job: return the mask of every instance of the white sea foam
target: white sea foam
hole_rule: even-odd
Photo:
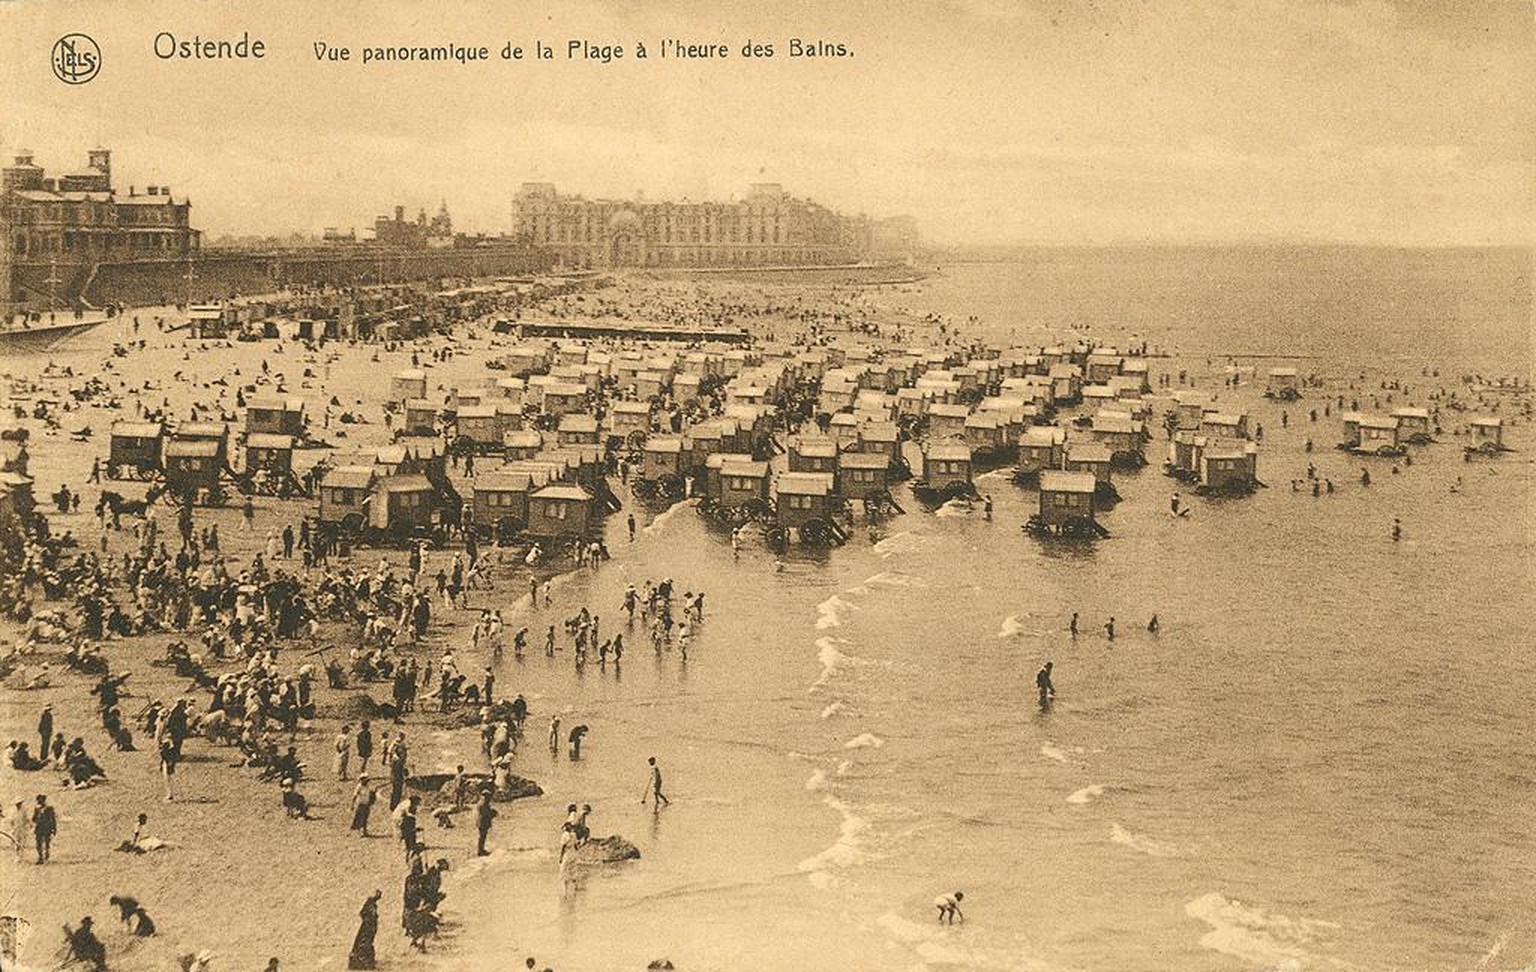
[[[824,636],[815,642],[818,652],[818,660],[823,670],[809,690],[813,692],[820,689],[837,673],[863,661],[842,651],[838,646],[849,644],[844,640],[829,636]]]
[[[874,735],[871,733],[865,732],[847,741],[844,745],[846,749],[871,748],[880,748],[885,744],[883,739]]]
[[[863,849],[863,838],[870,826],[869,821],[856,813],[850,805],[830,794],[823,797],[823,802],[840,815],[839,835],[836,841],[823,851],[797,863],[797,870],[806,874],[813,885],[824,891],[836,884],[833,870],[851,866],[863,860],[866,855]]]
[[[1179,856],[1182,850],[1176,845],[1127,830],[1117,823],[1113,823],[1110,829],[1109,838],[1112,842],[1126,846],[1145,854],[1156,857],[1172,857]]]
[[[874,585],[898,588],[928,588],[928,582],[923,578],[898,571],[883,571],[866,579],[863,583],[867,585]]]
[[[923,539],[907,531],[903,531],[887,537],[874,544],[873,548],[882,558],[886,558],[911,551],[923,545]]]
[[[643,532],[648,535],[654,535],[660,532],[663,528],[681,509],[695,507],[698,503],[698,499],[692,499],[675,504],[654,518],[648,525],[643,528]]]
[[[1047,972],[1053,966],[1023,953],[1017,948],[988,948],[974,944],[974,934],[964,926],[941,926],[936,922],[920,923],[888,911],[875,920],[876,925],[883,929],[892,940],[908,948],[921,959],[925,967],[938,968],[1005,970],[1009,972]]]
[[[824,707],[820,714],[820,718],[827,719],[841,711],[843,711],[846,707],[842,701],[835,701]]]
[[[1103,784],[1094,784],[1073,792],[1066,798],[1066,802],[1077,805],[1084,805],[1101,796],[1106,792],[1107,787]]]
[[[813,791],[825,789],[827,780],[826,775],[824,770],[816,769],[806,781],[805,788],[809,791]]]
[[[853,767],[852,760],[843,760],[838,763],[835,771],[836,775],[841,777],[847,775]]]
[[[1021,623],[1019,615],[1010,615],[1003,620],[1001,627],[997,636],[1000,640],[1019,635],[1025,630]]]
[[[815,623],[816,630],[824,630],[842,625],[844,614],[848,611],[857,610],[857,606],[843,599],[837,595],[834,595],[817,605],[818,618]]]
[[[1039,751],[1041,755],[1047,758],[1062,763],[1070,762],[1067,753],[1052,743],[1048,741],[1041,745]]]
[[[1185,910],[1187,915],[1207,924],[1212,929],[1200,938],[1201,946],[1239,959],[1245,962],[1282,970],[1300,969],[1311,956],[1306,948],[1321,932],[1339,927],[1332,923],[1307,919],[1296,920],[1280,915],[1270,915],[1259,909],[1212,892],[1186,903]]]

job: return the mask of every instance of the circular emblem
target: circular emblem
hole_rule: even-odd
[[[68,84],[83,84],[93,79],[100,70],[102,58],[100,48],[90,36],[79,33],[69,33],[58,39],[53,47],[51,62],[53,71],[58,78]]]

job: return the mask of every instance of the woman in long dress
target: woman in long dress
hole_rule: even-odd
[[[360,832],[362,836],[367,837],[368,833],[367,829],[369,818],[373,804],[376,798],[376,793],[369,784],[369,777],[367,773],[360,773],[352,798],[352,817],[350,829]]]
[[[370,970],[376,968],[376,960],[374,942],[378,927],[378,904],[383,892],[376,889],[365,901],[359,913],[360,923],[349,955],[348,968],[354,970]]]

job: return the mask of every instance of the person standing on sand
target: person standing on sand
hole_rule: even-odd
[[[1069,624],[1069,631],[1070,635],[1074,640],[1077,636],[1078,632],[1078,618],[1079,616],[1077,612],[1073,612]]]
[[[365,777],[369,762],[373,753],[373,738],[369,720],[363,720],[356,735],[355,750],[359,760],[359,767],[360,777]]]
[[[633,513],[627,514],[627,524],[628,538],[629,542],[633,543],[636,536],[636,520]]]
[[[51,855],[51,842],[57,831],[57,817],[54,808],[48,804],[46,796],[39,793],[36,798],[36,805],[32,813],[31,822],[37,858],[36,863],[40,865],[47,863]]]
[[[176,746],[170,734],[163,734],[159,742],[158,750],[161,770],[165,786],[165,802],[173,802],[173,784],[179,756]]]
[[[382,895],[382,890],[375,890],[365,901],[359,913],[360,922],[349,954],[348,970],[370,970],[376,968],[376,959],[374,943],[378,928],[378,903]]]
[[[1115,639],[1115,619],[1112,615],[1104,626],[1107,638],[1110,642]]]
[[[489,852],[486,847],[486,842],[494,819],[497,815],[497,811],[491,804],[491,793],[487,791],[481,794],[481,798],[476,810],[477,820],[477,833],[476,856],[488,856]]]
[[[334,767],[337,779],[343,781],[347,780],[352,744],[352,737],[350,725],[343,723],[334,741]]]
[[[662,774],[655,757],[651,756],[647,761],[650,768],[650,774],[649,791],[655,810],[659,811],[662,806],[669,805],[670,801],[662,791]],[[646,797],[642,796],[642,806],[646,801]]]
[[[359,831],[361,837],[368,837],[368,822],[372,807],[377,797],[376,791],[370,786],[369,777],[365,771],[358,775],[351,802],[352,808],[351,830]]]
[[[391,785],[390,796],[390,807],[392,811],[403,800],[405,782],[407,775],[407,752],[402,731],[390,755],[389,764]]]
[[[23,801],[19,799],[14,802],[12,828],[12,837],[18,862],[22,859],[26,846],[30,841],[31,821]]]
[[[54,718],[51,704],[47,704],[42,708],[37,725],[37,730],[40,740],[38,751],[40,757],[47,753],[54,730]]]

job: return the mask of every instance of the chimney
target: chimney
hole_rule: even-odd
[[[397,205],[395,208],[395,222],[400,223],[404,223],[404,209],[403,205]]]

